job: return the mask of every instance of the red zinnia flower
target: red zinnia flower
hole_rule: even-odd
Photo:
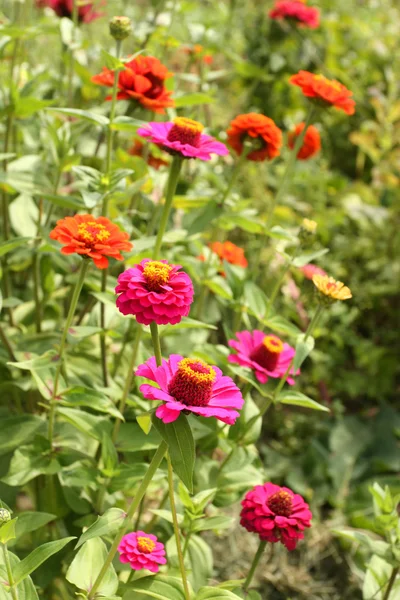
[[[314,29],[319,26],[319,12],[317,8],[312,7],[305,5],[301,0],[278,0],[276,3],[274,8],[270,11],[269,16],[273,19],[286,19],[295,21],[302,26]]]
[[[90,214],[84,214],[65,218],[58,221],[56,226],[50,233],[50,238],[58,241],[65,246],[60,250],[64,254],[71,254],[75,253],[92,259],[96,267],[100,269],[104,269],[108,267],[109,262],[107,256],[118,260],[124,260],[120,251],[130,251],[133,245],[128,241],[129,237],[127,233],[120,230],[118,226],[114,224],[108,219],[104,217],[95,218]]]
[[[313,156],[321,150],[321,144],[320,135],[318,130],[315,126],[311,125],[307,128],[301,148],[297,154],[297,158],[301,160],[305,160]],[[296,125],[294,131],[290,132],[288,138],[288,145],[292,150],[295,146],[296,140],[304,129],[305,123],[303,122]]]
[[[282,143],[282,132],[276,125],[273,120],[263,115],[255,113],[239,114],[235,119],[231,121],[229,129],[227,131],[229,145],[235,150],[238,155],[242,155],[245,138],[255,141],[255,149],[248,154],[247,159],[254,161],[262,161],[279,156]]]
[[[58,17],[66,17],[72,19],[73,9],[73,0],[36,0],[37,7],[48,7],[54,10]],[[92,2],[88,2],[83,4],[78,3],[78,21],[87,23],[93,21],[104,14],[94,11]]]
[[[236,265],[243,267],[248,267],[248,262],[245,257],[243,248],[241,248],[229,241],[221,242],[216,241],[210,244],[210,248],[213,252],[217,254],[221,261],[224,260],[231,264]]]
[[[322,75],[316,75],[307,71],[300,70],[296,75],[291,76],[289,81],[294,85],[301,87],[303,94],[323,106],[333,106],[339,110],[343,110],[346,114],[351,115],[355,113],[355,101],[350,97],[354,94],[342,84],[335,80],[330,80]]]
[[[129,563],[132,569],[137,570],[146,569],[157,574],[159,570],[159,565],[163,565],[167,563],[164,544],[158,541],[156,536],[142,531],[138,531],[127,534],[123,537],[118,547],[121,563]]]
[[[241,518],[240,523],[248,531],[257,533],[261,540],[273,543],[280,542],[285,545],[288,550],[294,550],[298,540],[304,538],[304,529],[310,527],[312,515],[308,505],[300,495],[296,494],[290,489],[266,482],[263,486],[258,485],[248,492],[242,502]]]
[[[166,79],[172,76],[165,66],[155,57],[140,55],[130,61],[125,63],[125,68],[119,72],[118,79],[118,90],[117,99],[124,99],[136,101],[144,107],[154,112],[164,114],[165,108],[174,106],[174,102],[171,96],[171,92],[166,89],[164,83]],[[92,82],[109,87],[113,87],[114,83],[114,71],[103,67],[103,72],[92,77]],[[107,99],[111,99],[110,95]]]
[[[117,307],[123,315],[135,315],[137,321],[148,326],[153,322],[160,324],[176,324],[180,322],[183,316],[188,316],[194,294],[193,285],[189,276],[181,270],[181,265],[170,265],[166,260],[156,261],[146,258],[133,268],[129,268],[118,277],[118,284],[115,290],[120,295],[116,301]]]
[[[134,140],[133,146],[128,150],[129,154],[133,156],[138,156],[146,160],[147,164],[153,168],[157,170],[162,166],[167,166],[168,162],[152,154],[151,151],[147,152],[147,148],[144,145],[140,140]]]

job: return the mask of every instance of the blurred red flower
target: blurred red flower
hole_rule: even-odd
[[[211,250],[218,255],[221,260],[224,260],[231,264],[243,267],[248,267],[248,262],[245,257],[243,248],[237,246],[230,241],[220,242],[216,241],[209,245]]]
[[[66,17],[72,19],[73,9],[73,0],[36,0],[36,4],[39,8],[46,7],[52,8],[58,17]],[[93,3],[89,2],[85,3],[78,3],[78,21],[88,23],[98,18],[104,14],[94,10]]]
[[[277,20],[286,20],[294,21],[304,27],[308,27],[314,29],[319,27],[319,19],[320,15],[318,9],[314,7],[308,6],[300,0],[278,0],[273,8],[269,13],[270,18]]]
[[[144,107],[156,113],[165,114],[165,108],[174,106],[174,101],[171,97],[171,92],[166,89],[165,84],[165,80],[172,76],[166,67],[155,57],[139,55],[132,60],[125,63],[125,68],[119,73],[118,80],[118,90],[117,99],[124,99],[136,101]],[[114,81],[114,71],[104,67],[101,73],[92,77],[92,81],[97,84],[109,87],[113,87]],[[111,99],[110,95],[107,99]]]
[[[254,161],[262,161],[279,156],[282,143],[282,133],[273,120],[263,115],[255,113],[248,113],[239,115],[231,121],[229,129],[227,131],[229,145],[235,150],[238,155],[242,154],[244,146],[244,141],[248,139],[253,141],[255,148],[248,154],[247,159]]]
[[[300,70],[296,75],[291,76],[289,81],[294,85],[301,87],[303,94],[308,98],[313,99],[316,103],[325,107],[332,106],[345,112],[346,114],[351,115],[355,113],[355,101],[350,97],[354,94],[342,84],[335,80],[330,80],[322,75],[316,75],[307,71]]]
[[[321,141],[318,129],[315,126],[311,125],[307,128],[301,148],[297,154],[297,158],[301,160],[305,160],[313,156],[321,150]],[[305,123],[303,122],[296,125],[294,131],[290,132],[288,138],[288,144],[291,149],[295,147],[296,140],[304,129]]]

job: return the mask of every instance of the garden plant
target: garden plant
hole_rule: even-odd
[[[397,48],[400,8],[395,0],[270,0],[4,0],[0,9],[1,261],[0,334],[0,600],[150,600],[400,600],[400,411],[395,395],[399,370],[400,55]]]

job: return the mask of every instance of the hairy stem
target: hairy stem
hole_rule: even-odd
[[[8,552],[8,549],[6,544],[2,544],[3,548],[4,561],[6,568],[8,580],[8,583],[10,587],[10,592],[13,599],[14,600],[18,600],[18,594],[14,581],[10,559]]]
[[[158,258],[162,244],[163,238],[167,225],[178,180],[183,160],[181,156],[175,155],[173,158],[170,169],[167,185],[165,202],[157,235],[153,255],[154,261]]]
[[[256,569],[262,555],[266,546],[267,542],[263,541],[260,541],[260,543],[252,563],[248,574],[244,584],[243,589],[246,593],[248,591]]]

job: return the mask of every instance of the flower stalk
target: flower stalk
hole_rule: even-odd
[[[384,595],[383,600],[389,600],[391,593],[391,592],[394,587],[397,576],[400,570],[400,567],[393,567],[393,569]]]
[[[165,203],[156,239],[153,255],[155,261],[158,257],[161,249],[163,238],[167,225],[178,181],[179,176],[184,158],[176,154],[173,158],[170,169],[167,185]]]
[[[57,395],[59,380],[63,363],[63,358],[68,332],[73,319],[83,285],[87,270],[89,266],[89,261],[86,259],[82,259],[77,281],[75,286],[68,313],[65,323],[61,339],[58,362],[54,379],[52,395],[50,401],[49,415],[48,432],[48,439],[51,447],[53,442],[54,434],[55,417],[57,400]]]
[[[254,557],[249,571],[247,577],[243,586],[243,590],[247,593],[248,591],[256,569],[258,564],[265,549],[267,542],[265,541],[260,541],[260,543],[256,553]]]
[[[14,581],[11,564],[7,546],[7,544],[2,544],[3,548],[4,564],[5,564],[8,580],[8,584],[10,588],[10,592],[13,600],[18,600],[18,593]]]

